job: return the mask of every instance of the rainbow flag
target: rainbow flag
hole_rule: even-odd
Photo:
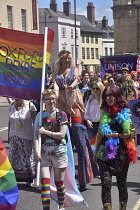
[[[0,209],[3,210],[14,210],[16,209],[16,205],[18,200],[18,189],[14,172],[8,159],[7,153],[5,148],[1,139],[0,140]]]
[[[0,96],[4,96],[16,98],[27,99],[39,99],[41,90],[42,70],[43,62],[44,34],[36,34],[18,31],[4,28],[0,27]],[[54,36],[54,32],[48,28],[47,44],[46,67],[48,67],[50,60],[51,53],[53,40]]]

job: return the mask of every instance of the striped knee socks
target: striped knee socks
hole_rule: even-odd
[[[59,208],[62,208],[64,206],[65,194],[65,189],[64,182],[63,181],[57,182],[55,180],[55,184],[57,189],[57,194],[58,198]]]
[[[50,179],[46,178],[42,178],[44,179],[41,179],[41,194],[42,202],[43,210],[50,210]]]

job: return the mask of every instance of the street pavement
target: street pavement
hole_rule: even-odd
[[[140,210],[140,160],[137,160],[136,164],[130,166],[128,174],[128,179],[127,181],[129,197],[128,203],[127,210]],[[101,186],[100,179],[96,178],[94,178],[94,179],[91,183],[87,185],[87,187],[86,191],[81,192],[81,193],[88,205],[88,207],[84,205],[81,203],[73,207],[67,207],[66,210],[100,210],[102,209],[101,194]],[[19,191],[19,200],[17,208],[17,210],[42,210],[40,194],[40,188],[36,187],[27,187],[26,188],[25,183],[18,183]],[[7,140],[7,136],[8,114],[9,114],[8,109],[9,105],[6,98],[2,97],[0,97],[0,136],[4,142],[5,145],[8,152],[8,150],[9,146]],[[119,200],[118,196],[118,192],[116,184],[116,180],[114,176],[113,178],[112,187],[112,198],[113,210],[118,210],[119,208],[118,200]],[[57,210],[56,202],[52,201],[51,202],[51,210]],[[75,167],[76,169],[76,175],[77,173],[77,155],[74,150]],[[139,153],[140,155],[140,147],[136,147]]]

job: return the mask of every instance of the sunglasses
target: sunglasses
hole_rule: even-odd
[[[92,88],[92,90],[100,90],[100,88]]]
[[[107,82],[112,83],[113,83],[113,80],[110,80]]]
[[[126,71],[122,71],[121,74],[125,74],[129,72]]]
[[[108,94],[105,94],[105,98],[109,98],[107,97],[111,98],[115,98],[115,95],[112,93]]]
[[[48,101],[55,101],[57,99],[55,98],[46,98],[48,99],[43,98],[43,100]]]

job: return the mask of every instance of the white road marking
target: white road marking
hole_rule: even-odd
[[[0,132],[1,132],[8,129],[8,127],[2,127],[4,128],[0,128]]]
[[[140,208],[140,199],[139,199],[133,208],[133,210],[139,210]]]

